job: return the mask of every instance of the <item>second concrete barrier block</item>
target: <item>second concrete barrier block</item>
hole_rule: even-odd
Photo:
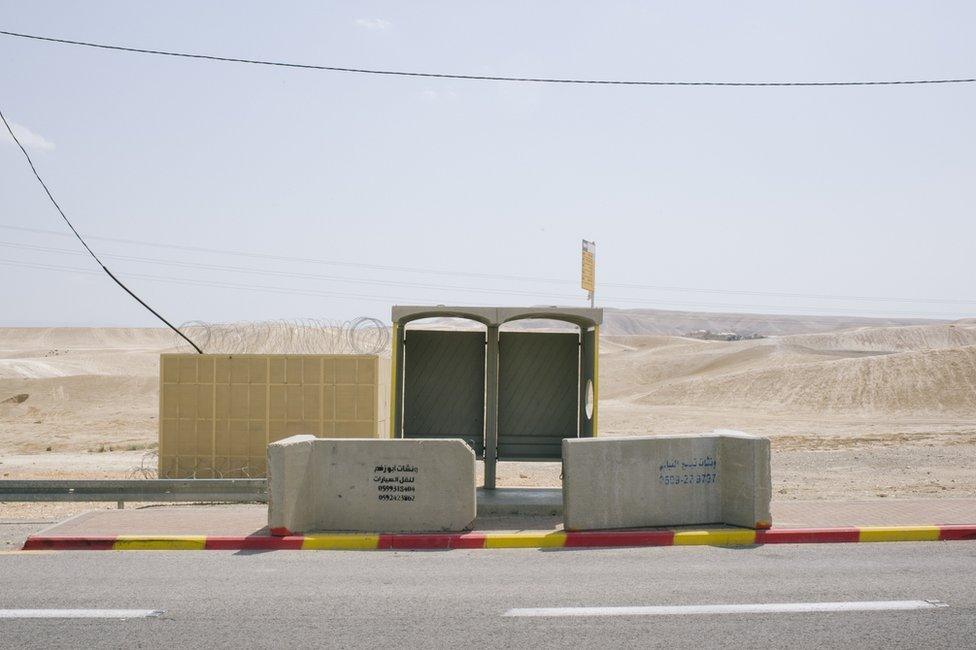
[[[770,510],[771,488],[769,439],[733,431],[717,431],[706,434],[612,438],[568,439],[563,440],[563,490],[565,527],[570,530],[588,530],[639,527],[672,526],[722,523],[753,528],[769,528],[771,521]]]

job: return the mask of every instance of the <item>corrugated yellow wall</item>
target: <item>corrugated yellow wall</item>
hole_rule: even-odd
[[[163,354],[160,360],[159,478],[262,477],[266,475],[266,444],[296,434],[336,437],[374,438],[388,436],[389,360],[373,355],[225,355]]]

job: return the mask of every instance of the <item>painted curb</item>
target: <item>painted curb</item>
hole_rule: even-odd
[[[537,549],[675,546],[679,545],[748,546],[771,544],[844,543],[976,540],[976,524],[970,525],[820,528],[769,529],[763,530],[734,529],[674,530],[568,531],[551,531],[504,533],[471,532],[467,533],[387,534],[336,533],[281,536],[229,536],[145,535],[80,537],[33,535],[26,540],[22,550],[379,550],[431,550],[533,548]]]

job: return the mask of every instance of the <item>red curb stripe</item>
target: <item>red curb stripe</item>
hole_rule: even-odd
[[[565,548],[608,547],[651,546],[669,546],[674,544],[674,530],[646,531],[632,531],[571,531],[566,533]]]
[[[976,525],[946,525],[940,527],[939,540],[945,541],[964,540],[976,540]]]
[[[620,531],[574,531],[565,533],[565,548],[635,547],[666,546],[673,545],[675,530],[624,530]],[[488,533],[379,534],[377,548],[389,550],[426,550],[481,549],[486,547]],[[805,528],[756,530],[755,544],[851,543],[859,541],[861,530],[856,527],[803,529]],[[249,536],[206,536],[204,548],[208,550],[297,550],[302,548],[305,537],[300,535],[276,536],[253,535]],[[34,536],[27,537],[22,550],[112,550],[118,538],[114,536]],[[940,525],[938,539],[943,541],[976,540],[976,525]]]
[[[292,536],[295,534],[285,527],[273,527],[275,528],[270,528],[269,532],[273,536],[283,537],[288,536]]]
[[[112,550],[117,537],[113,536],[71,537],[53,537],[29,536],[23,546],[23,550]]]
[[[855,527],[842,527],[844,528],[779,529],[757,530],[755,544],[838,543],[845,543],[858,542],[860,537],[860,529]]]
[[[445,534],[380,534],[377,548],[384,550],[440,550],[484,548],[486,535],[479,533]]]
[[[445,550],[451,548],[451,535],[441,534],[434,535],[412,534],[380,534],[376,549],[385,550],[399,549],[406,550]]]
[[[219,536],[208,536],[205,541],[205,550],[301,550],[304,536],[273,537],[261,536],[245,536],[241,537]]]
[[[486,533],[466,533],[458,536],[455,548],[460,549],[484,549],[486,546]]]

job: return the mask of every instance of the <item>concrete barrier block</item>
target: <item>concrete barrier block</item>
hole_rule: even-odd
[[[751,527],[768,526],[771,489],[769,470],[769,440],[737,432],[716,432],[707,434],[619,438],[569,439],[563,441],[563,490],[565,527],[571,531],[636,527],[692,525],[726,523]]]
[[[291,531],[307,530],[314,520],[312,500],[304,497],[308,491],[308,485],[314,483],[313,468],[313,445],[316,438],[310,435],[297,435],[269,444],[267,452],[268,458],[267,468],[269,492],[268,497],[269,527],[271,534],[287,534]]]
[[[397,532],[457,532],[470,527],[476,516],[475,454],[462,440],[420,439],[371,440],[332,439],[295,436],[269,445],[269,525],[274,535],[318,531]]]
[[[720,448],[719,454],[723,467],[721,490],[723,522],[727,524],[755,528],[768,528],[771,524],[771,455],[769,439],[732,431],[721,431],[719,440]]]

